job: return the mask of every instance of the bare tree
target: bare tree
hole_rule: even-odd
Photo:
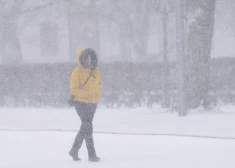
[[[100,27],[99,18],[100,16],[98,10],[99,0],[91,0],[87,1],[79,0],[74,0],[70,1],[67,1],[68,21],[69,38],[70,46],[70,57],[72,61],[78,49],[78,46],[83,47],[90,47],[94,48],[97,52],[99,55],[100,51]],[[85,27],[83,28],[80,27]]]
[[[90,0],[89,5],[89,6],[91,13],[90,13],[91,15],[90,16],[92,20],[93,20],[95,24],[94,29],[95,27],[94,34],[94,40],[95,42],[94,47],[97,53],[99,54],[100,52],[100,20],[98,15],[96,15],[97,8],[98,6],[99,0]]]
[[[135,59],[138,61],[143,61],[147,53],[147,46],[149,37],[150,21],[152,9],[151,5],[152,1],[139,0],[135,0],[127,1],[117,0],[119,1],[112,1],[116,13],[114,15],[113,20],[114,20],[119,24],[120,28],[120,32],[122,36],[127,38],[126,46],[122,45],[123,48],[128,48],[129,42],[133,48],[135,53],[138,56]],[[121,43],[124,44],[126,43]]]
[[[186,79],[187,79],[186,84],[187,93],[186,98],[188,107],[193,108],[200,106],[201,104],[206,107],[208,104],[209,79],[210,69],[211,45],[213,35],[214,25],[214,15],[216,0],[185,0],[186,16],[186,47],[186,58],[187,56],[186,65],[187,66]]]
[[[0,10],[0,52],[1,62],[3,63],[12,64],[16,64],[21,63],[22,60],[20,43],[18,27],[18,20],[21,15],[43,9],[46,7],[53,5],[57,3],[61,1],[54,2],[52,1],[47,3],[43,5],[38,5],[38,7],[36,2],[35,1],[36,6],[25,10],[22,9],[25,2],[25,0],[11,0],[7,1],[3,0],[0,0],[0,5],[1,3]]]
[[[169,67],[168,48],[168,31],[169,15],[173,12],[174,8],[174,6],[172,0],[165,0],[158,2],[159,1],[155,1],[156,12],[160,14],[162,23],[163,35],[163,64],[162,73],[163,81],[162,85],[163,91],[163,95],[162,106],[164,107],[168,107],[170,106],[169,93],[169,74],[170,72]]]

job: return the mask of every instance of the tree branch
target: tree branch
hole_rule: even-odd
[[[35,7],[22,11],[20,11],[19,15],[21,15],[33,12],[39,10],[40,10],[53,5],[56,3],[54,2],[50,2],[50,3],[43,5]]]

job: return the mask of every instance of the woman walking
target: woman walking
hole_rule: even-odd
[[[81,120],[81,126],[79,131],[75,139],[69,154],[75,162],[81,160],[78,156],[78,152],[81,147],[84,140],[85,140],[88,153],[88,157],[90,162],[97,162],[101,159],[97,157],[94,145],[93,136],[93,127],[92,123],[96,110],[98,101],[100,100],[102,89],[102,81],[99,69],[97,67],[98,60],[96,54],[94,50],[90,48],[86,48],[79,51],[78,55],[79,63],[78,67],[75,68],[72,73],[70,83],[70,91],[74,97],[75,103],[75,108],[77,113]]]

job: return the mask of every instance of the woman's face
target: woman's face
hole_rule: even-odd
[[[91,56],[89,55],[88,54],[87,61],[88,66],[92,65],[91,64]]]

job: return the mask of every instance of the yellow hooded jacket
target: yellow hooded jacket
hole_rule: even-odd
[[[84,84],[83,88],[79,88],[79,86],[81,87],[85,82],[89,76],[90,74],[90,70],[83,67],[79,61],[79,63],[78,67],[75,68],[72,73],[70,83],[70,92],[75,96],[74,100],[77,101],[85,103],[96,103],[100,100],[101,96],[102,88],[102,80],[99,69],[97,67],[93,70],[93,74],[89,79],[85,85]],[[78,58],[80,57],[82,52],[85,49],[81,49],[78,54]]]

